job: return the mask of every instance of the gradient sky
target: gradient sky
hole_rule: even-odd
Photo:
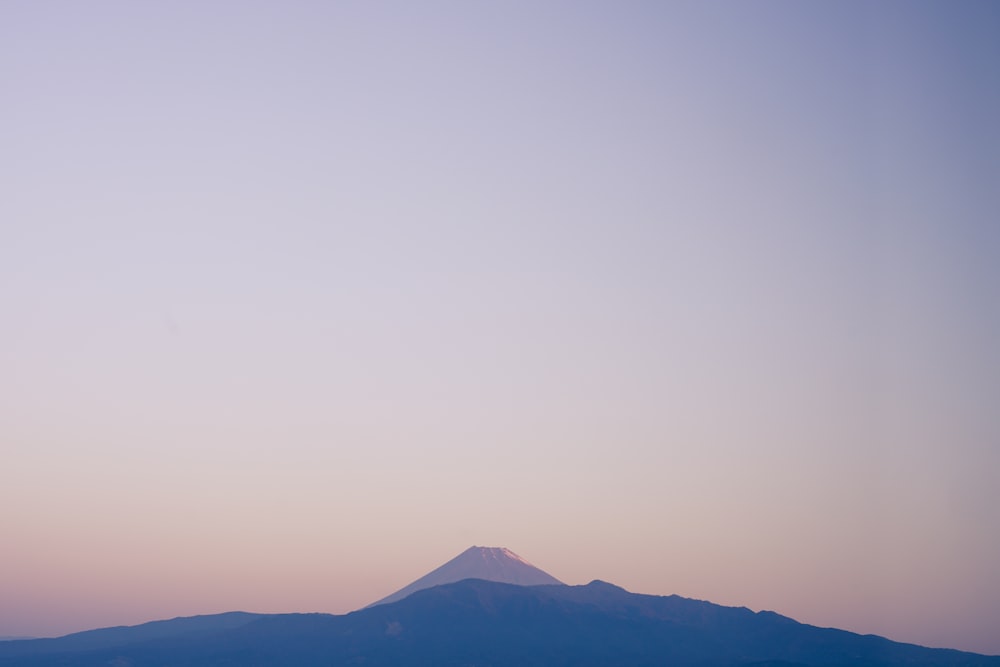
[[[0,18],[0,635],[42,635],[225,610],[347,612],[388,594],[474,544],[508,547],[569,584],[602,578],[638,592],[681,595],[784,613],[802,621],[929,645],[1000,653],[1000,67],[1000,5],[992,2],[502,2],[174,2],[2,0]]]

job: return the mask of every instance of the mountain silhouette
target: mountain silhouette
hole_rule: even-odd
[[[61,655],[92,652],[123,646],[132,646],[148,642],[212,636],[247,624],[267,616],[263,614],[240,612],[227,612],[219,614],[177,618],[150,622],[133,626],[119,626],[85,631],[54,638],[37,638],[16,640],[10,639],[0,644],[0,664],[19,664],[18,659],[29,660],[30,656],[51,655]],[[4,662],[8,658],[14,658],[14,662]],[[72,662],[60,664],[76,664]]]
[[[169,667],[220,667],[238,665],[252,667],[358,665],[369,667],[512,667],[517,666],[580,667],[676,665],[682,667],[933,667],[1000,667],[1000,658],[893,642],[884,638],[810,626],[772,612],[758,612],[674,596],[638,595],[599,580],[584,586],[549,585],[523,586],[472,579],[420,590],[397,602],[381,604],[344,615],[290,614],[263,616],[227,629],[139,638],[114,646],[86,649],[60,649],[58,644],[68,638],[0,643],[0,667]],[[189,623],[192,619],[179,619],[165,623]]]
[[[563,584],[559,580],[531,564],[510,550],[502,547],[488,547],[472,546],[451,560],[392,594],[369,605],[373,606],[398,601],[420,590],[472,578],[525,586],[540,585],[556,585]]]

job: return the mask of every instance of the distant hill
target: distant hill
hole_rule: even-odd
[[[217,631],[167,633],[155,638],[122,637],[122,644],[97,648],[11,654],[10,647],[48,646],[41,641],[0,643],[0,666],[37,667],[233,667],[328,667],[332,665],[364,665],[368,667],[512,667],[516,666],[583,667],[676,665],[682,667],[837,667],[1000,667],[1000,658],[893,642],[883,638],[809,626],[772,612],[757,612],[673,596],[638,595],[599,580],[585,586],[548,585],[527,587],[480,580],[466,580],[419,591],[397,602],[382,604],[340,616],[320,614],[289,614],[265,616]],[[176,619],[165,624],[186,623],[192,619]]]
[[[373,606],[398,601],[419,590],[472,578],[526,586],[535,585],[558,585],[563,583],[559,580],[531,564],[507,548],[472,546],[451,560],[392,594],[369,605]]]
[[[181,637],[202,637],[233,629],[264,617],[264,615],[244,612],[228,612],[220,614],[177,618],[169,620],[154,621],[134,626],[118,626],[75,633],[57,638],[21,639],[6,643],[0,651],[0,664],[9,664],[2,661],[9,656],[33,656],[51,654],[65,654],[90,651],[123,646],[130,646],[154,640],[173,639]]]

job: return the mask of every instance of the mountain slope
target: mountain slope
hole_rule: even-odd
[[[134,626],[119,626],[85,631],[55,638],[24,639],[5,643],[0,651],[0,656],[55,654],[89,651],[137,644],[148,641],[213,635],[234,629],[264,617],[264,615],[244,612],[229,612],[219,614],[177,618],[150,622]]]
[[[133,667],[219,667],[241,664],[254,667],[356,665],[371,667],[478,666],[485,667],[532,666],[577,667],[677,665],[683,667],[743,667],[769,665],[824,667],[850,665],[865,667],[1000,667],[1000,658],[896,643],[883,638],[809,626],[771,612],[756,612],[677,597],[637,595],[599,581],[583,586],[551,585],[524,587],[480,580],[468,580],[419,591],[398,602],[379,605],[342,616],[318,614],[272,615],[215,635],[189,635],[145,641],[106,649],[9,657],[0,644],[0,667],[102,667],[117,664]]]
[[[419,590],[472,578],[525,586],[540,585],[558,585],[562,582],[536,567],[508,549],[500,547],[485,547],[473,546],[434,570],[394,593],[373,603],[368,607],[400,600]]]

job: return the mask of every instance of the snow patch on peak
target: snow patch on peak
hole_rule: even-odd
[[[513,560],[526,565],[534,567],[532,564],[509,549],[505,547],[489,547],[476,545],[469,548],[466,552],[478,552],[480,556],[483,560],[490,560],[501,561],[505,559]]]

